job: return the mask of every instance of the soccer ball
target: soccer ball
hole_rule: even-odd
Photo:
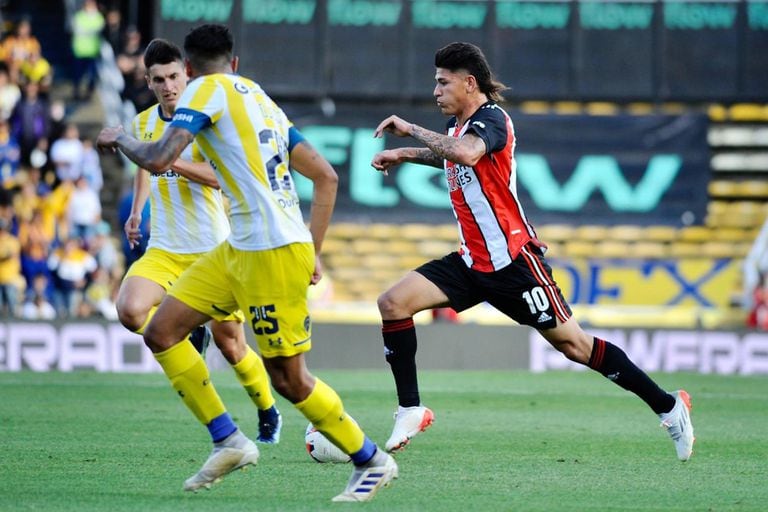
[[[305,433],[305,442],[307,451],[312,458],[318,463],[332,462],[345,463],[351,460],[349,456],[331,442],[310,423],[307,427]]]

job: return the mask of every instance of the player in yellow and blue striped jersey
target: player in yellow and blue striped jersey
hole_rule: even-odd
[[[235,74],[238,59],[232,55],[233,37],[224,25],[203,25],[192,30],[185,39],[186,65],[192,80],[180,98],[171,124],[159,141],[145,142],[125,134],[120,128],[104,128],[97,141],[100,148],[117,148],[137,164],[156,173],[167,168],[193,139],[213,168],[224,195],[230,200],[231,235],[226,241],[191,265],[171,288],[144,333],[145,340],[185,404],[209,430],[215,447],[201,470],[184,483],[188,491],[208,486],[237,468],[256,463],[259,450],[240,432],[212,385],[204,361],[184,337],[197,326],[212,318],[219,319],[240,307],[248,317],[275,389],[292,403],[314,426],[351,458],[355,466],[347,486],[333,501],[367,501],[399,474],[393,458],[374,444],[345,410],[337,392],[308,372],[304,355],[311,347],[311,324],[307,304],[307,287],[323,277],[319,255],[334,205],[338,178],[334,170],[301,136],[282,111],[254,81]],[[314,186],[309,229],[304,222],[288,164],[312,181]]]

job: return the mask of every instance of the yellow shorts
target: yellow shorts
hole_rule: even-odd
[[[149,248],[141,258],[132,264],[125,275],[124,280],[130,277],[140,277],[154,282],[162,287],[168,292],[181,274],[205,253],[185,254],[172,253],[158,248]],[[236,321],[240,323],[244,322],[244,315],[238,309],[221,321]]]
[[[238,308],[244,312],[253,331],[262,356],[266,358],[291,356],[311,350],[311,326],[307,302],[307,293],[314,266],[314,246],[310,243],[296,243],[273,249],[261,251],[244,251],[233,248],[227,241],[200,258],[181,275],[175,285],[168,293],[194,309],[219,320],[225,317]]]

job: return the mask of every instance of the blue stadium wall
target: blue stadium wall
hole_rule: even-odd
[[[274,95],[305,97],[348,97],[398,100],[428,98],[433,86],[432,68],[435,49],[456,39],[480,44],[516,99],[733,101],[764,100],[768,73],[764,55],[768,54],[768,4],[762,0],[676,1],[632,0],[623,1],[515,0],[155,0],[154,35],[180,42],[191,27],[206,22],[227,23],[235,33],[243,72],[258,79]]]

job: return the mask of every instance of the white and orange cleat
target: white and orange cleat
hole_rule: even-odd
[[[690,395],[684,390],[679,390],[671,394],[675,395],[676,403],[672,410],[667,413],[660,414],[661,426],[666,429],[673,441],[676,449],[678,459],[682,461],[686,461],[690,459],[693,451],[693,445],[695,440],[694,433],[694,429],[690,418],[691,402]]]
[[[391,435],[384,446],[388,452],[392,452],[402,450],[409,444],[411,439],[416,435],[424,431],[432,425],[434,421],[434,413],[428,408],[423,406],[403,407],[399,406],[394,416],[395,424]]]

